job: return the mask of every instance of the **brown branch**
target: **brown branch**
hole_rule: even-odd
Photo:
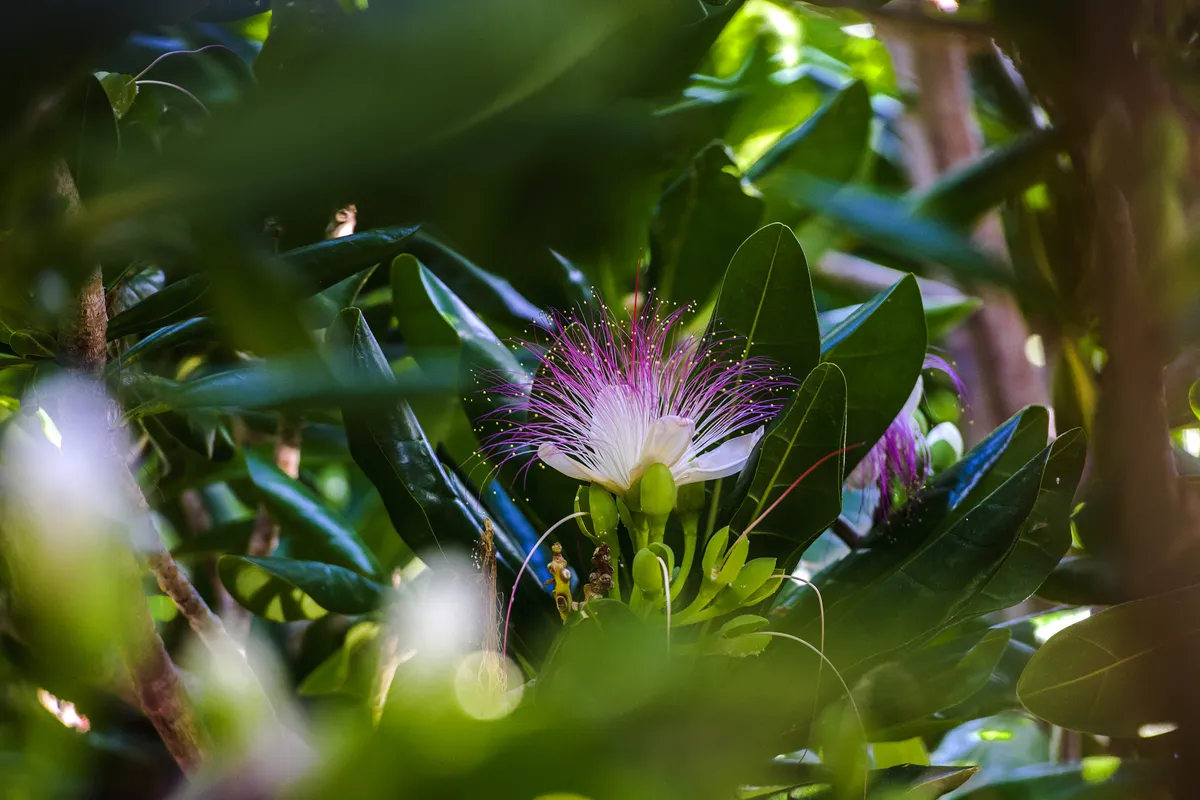
[[[134,692],[142,709],[183,771],[187,773],[195,771],[206,757],[206,746],[185,687],[144,603],[140,603],[128,612],[137,636],[123,655],[132,680]],[[101,272],[97,266],[65,310],[60,329],[60,357],[67,366],[92,376],[102,375],[106,364],[107,313]],[[118,478],[126,484],[128,497],[142,513],[153,544],[148,560],[163,590],[174,600],[195,629],[199,621],[207,634],[212,634],[207,606],[161,545],[149,517],[149,507],[123,456],[113,444],[111,455]],[[55,191],[68,205],[68,213],[76,213],[81,207],[78,191],[65,160],[55,164]]]

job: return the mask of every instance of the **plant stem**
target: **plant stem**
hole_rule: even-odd
[[[684,515],[681,519],[681,526],[683,527],[684,549],[679,570],[672,582],[669,595],[672,602],[678,597],[686,583],[693,563],[698,537],[698,518],[694,515]]]
[[[168,751],[185,773],[193,773],[206,758],[206,747],[187,692],[144,602],[129,608],[129,617],[135,631],[134,644],[124,649],[122,656],[129,671],[135,696],[142,710],[162,739]],[[60,326],[60,357],[68,367],[94,377],[102,375],[107,364],[107,312],[101,271],[97,265],[68,305]],[[194,619],[204,623],[216,619],[161,545],[149,519],[146,500],[123,458],[114,445],[111,452],[118,477],[125,485],[128,496],[144,515],[145,523],[153,533],[156,547],[148,559],[160,585],[180,605],[180,610],[192,624]],[[75,215],[82,207],[79,193],[65,160],[55,162],[55,192],[66,201],[68,214]]]

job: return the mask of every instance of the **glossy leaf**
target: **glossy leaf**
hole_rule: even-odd
[[[857,551],[815,580],[824,593],[828,578],[838,580],[838,591],[825,593],[825,613],[830,656],[846,670],[904,646],[945,625],[986,585],[1013,549],[1038,496],[1043,470],[1051,449],[1047,448],[988,496],[947,527],[928,531],[920,508],[915,509],[916,522],[912,531],[900,531],[866,551]],[[799,618],[812,620],[798,632],[805,639],[819,634],[819,621],[811,608]],[[929,518],[940,521],[939,504],[930,504]],[[889,609],[882,618],[880,609]]]
[[[754,232],[762,213],[762,201],[744,192],[740,179],[733,173],[734,163],[727,147],[716,141],[696,155],[681,177],[664,191],[651,225],[657,248],[653,262],[657,296],[671,302],[704,304],[719,284],[725,269],[743,241]]]
[[[768,195],[778,192],[778,178],[790,174],[810,175],[841,184],[850,181],[860,168],[868,147],[873,113],[865,84],[855,80],[839,91],[824,105],[797,127],[786,133],[747,169],[746,177]]]
[[[822,364],[814,368],[783,410],[771,424],[761,444],[752,470],[742,473],[749,478],[745,496],[729,524],[739,532],[766,511],[801,474],[844,445],[846,413],[846,386],[840,370],[834,364]],[[755,535],[772,534],[784,541],[769,544],[768,549],[785,557],[811,543],[837,516],[841,508],[842,458],[836,457],[827,461],[801,481],[755,530]]]
[[[1080,430],[1065,432],[1053,442],[1041,482],[1040,492],[1032,513],[1023,525],[1020,536],[1012,553],[980,593],[959,614],[964,619],[1019,604],[1034,593],[1063,557],[1071,545],[1071,527],[1070,516],[1086,453],[1086,443]]]
[[[871,741],[898,741],[926,733],[926,718],[969,699],[985,687],[1002,657],[1011,637],[1009,630],[993,629],[954,638],[947,642],[927,646],[913,652],[896,662],[890,662],[874,669],[864,680],[866,691],[857,699],[867,711],[873,729],[870,734]]]
[[[515,357],[469,307],[452,292],[438,277],[411,255],[402,254],[393,261],[391,271],[394,309],[400,329],[418,361],[423,364],[449,356],[461,360],[469,359],[483,369],[519,376],[523,373]]]
[[[351,405],[344,408],[344,418],[352,456],[378,490],[394,526],[404,541],[415,550],[441,549],[442,541],[468,551],[480,534],[478,522],[458,498],[410,408],[402,399],[387,408],[365,413]],[[358,309],[346,309],[338,315],[331,330],[331,341],[345,348],[353,362],[345,366],[345,375],[377,381],[392,381],[392,370]]]
[[[905,202],[858,188],[837,186],[809,177],[781,178],[795,203],[833,222],[857,238],[898,257],[937,262],[963,283],[988,283],[1008,287],[1014,282],[1011,270],[973,244],[963,233],[940,221],[924,217],[914,216]]]
[[[260,617],[279,622],[319,618],[326,613],[359,614],[377,610],[383,604],[384,592],[380,585],[351,570],[324,563],[275,557],[254,557],[227,555],[218,560],[218,569],[223,585],[237,602]]]
[[[745,338],[741,352],[742,357],[768,357],[788,367],[793,376],[807,375],[818,362],[820,350],[819,330],[811,283],[804,254],[795,236],[787,226],[775,222],[758,230],[738,248],[725,273],[715,311],[715,325]]]
[[[402,250],[408,240],[418,229],[413,226],[392,226],[329,240],[283,253],[279,258],[308,294],[316,293],[332,286]],[[156,330],[161,327],[206,313],[212,308],[211,281],[207,275],[198,273],[175,282],[111,319],[108,328],[109,339]]]
[[[937,218],[950,225],[968,229],[989,211],[1004,201],[1018,196],[1027,189],[1042,181],[1053,167],[1062,146],[1061,137],[1053,130],[1045,129],[1029,132],[967,164],[946,173],[911,199],[914,214]]]
[[[272,518],[280,527],[290,546],[289,552],[355,571],[367,576],[377,576],[381,570],[374,556],[359,539],[357,533],[342,520],[338,514],[328,507],[325,500],[299,481],[291,478],[270,462],[248,449],[244,454],[248,474]]]
[[[915,278],[907,276],[889,289],[863,305],[820,339],[821,360],[837,365],[845,377],[848,403],[846,433],[846,445],[860,445],[847,453],[844,468],[848,474],[883,434],[900,411],[912,391],[920,372],[926,353],[926,334],[921,297]]]
[[[109,367],[110,372],[118,372],[143,360],[160,354],[174,347],[217,337],[219,329],[215,321],[208,317],[197,317],[163,327],[138,341],[121,354],[119,358],[111,363]]]
[[[1200,586],[1192,586],[1119,605],[1072,625],[1051,637],[1036,653],[1018,682],[1018,696],[1027,709],[1048,721],[1070,729],[1102,735],[1134,738],[1143,724],[1173,722],[1178,709],[1172,707],[1166,695],[1153,689],[1164,676],[1200,653]]]

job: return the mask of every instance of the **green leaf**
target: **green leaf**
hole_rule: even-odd
[[[1200,381],[1198,381],[1190,387],[1188,396],[1189,400],[1189,404],[1195,416],[1200,420]]]
[[[715,311],[715,324],[745,338],[741,357],[767,357],[787,366],[794,376],[807,375],[819,361],[820,340],[815,303],[804,253],[791,229],[778,222],[759,229],[738,248],[725,273]]]
[[[366,413],[352,406],[344,407],[343,414],[351,452],[355,461],[379,491],[393,524],[403,540],[415,550],[440,549],[442,541],[464,548],[470,548],[480,535],[481,525],[458,499],[445,472],[407,403],[400,399],[390,407]],[[374,381],[391,380],[391,369],[358,309],[345,309],[335,320],[330,333],[332,342],[346,348],[352,361],[347,367],[347,376],[366,377]]]
[[[793,482],[820,460],[844,446],[846,418],[846,382],[836,364],[821,364],[814,368],[783,410],[771,424],[761,444],[752,470],[744,470],[743,479],[750,478],[747,491],[730,524],[735,531],[742,531],[784,493]],[[803,479],[755,530],[755,534],[772,534],[783,539],[776,550],[784,550],[784,557],[807,546],[836,519],[841,509],[842,457],[834,457]]]
[[[1038,589],[1037,594],[1040,598],[1069,605],[1113,605],[1132,599],[1123,581],[1118,563],[1106,556],[1080,555],[1063,558]]]
[[[1043,180],[1054,166],[1062,147],[1061,137],[1053,130],[1043,129],[1029,132],[967,164],[947,172],[931,185],[911,198],[914,215],[936,218],[956,228],[969,229],[989,211],[1004,201],[1015,197]]]
[[[57,341],[49,334],[43,331],[28,329],[21,329],[13,332],[9,340],[9,346],[20,356],[27,358],[54,358],[57,350]]]
[[[1123,761],[1118,756],[1086,756],[1078,763],[1066,764],[1054,763],[1022,764],[1004,772],[998,771],[981,773],[964,792],[954,795],[962,800],[993,800],[998,797],[1007,800],[1119,800],[1162,796],[1166,783],[1164,764]]]
[[[1004,287],[1013,284],[1012,270],[975,246],[965,234],[938,220],[913,215],[907,203],[865,189],[838,186],[806,176],[781,179],[797,204],[835,223],[859,239],[898,257],[939,263],[964,284],[984,282]]]
[[[394,311],[400,328],[414,356],[423,367],[449,356],[459,361],[455,366],[456,371],[467,359],[473,366],[514,376],[517,381],[523,372],[515,356],[465,303],[461,300],[435,275],[410,254],[402,254],[394,259],[391,269]]]
[[[248,449],[244,454],[248,474],[273,520],[279,525],[293,553],[321,560],[326,563],[356,571],[367,576],[379,576],[380,568],[374,556],[359,539],[356,532],[350,527],[331,509],[326,506],[324,499],[300,482],[289,477],[276,466]]]
[[[872,729],[868,736],[873,741],[894,741],[922,735],[926,732],[925,718],[968,700],[984,688],[1002,658],[1011,637],[1010,630],[990,629],[919,649],[894,662],[887,663],[870,672],[863,680],[865,691],[855,697],[869,718]]]
[[[651,223],[657,249],[654,261],[656,291],[659,297],[670,302],[703,304],[710,298],[732,256],[744,240],[753,233],[762,215],[762,201],[745,193],[734,169],[734,163],[726,147],[715,141],[699,153],[681,176],[664,192]]]
[[[1018,696],[1027,709],[1054,724],[1083,732],[1125,738],[1135,738],[1141,725],[1175,721],[1178,711],[1163,692],[1141,690],[1154,685],[1196,652],[1200,637],[1200,586],[1192,586],[1112,607],[1055,634],[1034,654],[1018,685]]]
[[[1053,444],[1041,481],[1041,488],[1032,513],[1023,525],[1019,539],[1012,553],[980,593],[959,614],[961,620],[1017,605],[1034,594],[1071,546],[1071,511],[1086,455],[1086,442],[1080,430],[1076,429],[1059,436]]]
[[[132,76],[123,74],[102,72],[96,74],[106,94],[115,114],[118,119],[124,116],[132,106],[138,93],[138,88]]]
[[[800,125],[785,134],[747,169],[745,176],[766,194],[775,193],[778,178],[790,174],[810,175],[839,184],[848,183],[860,169],[869,142],[871,122],[874,116],[866,86],[860,81],[854,81],[839,91],[825,104]]]
[[[218,560],[218,570],[222,583],[237,602],[258,616],[274,621],[281,622],[319,618],[329,612],[348,614],[370,613],[381,607],[384,597],[383,587],[353,571],[329,564],[275,557],[254,557],[227,555]]]
[[[847,475],[882,436],[912,393],[925,358],[927,342],[921,297],[915,278],[909,275],[858,309],[820,340],[821,360],[837,365],[845,376],[848,404],[845,442],[847,446],[860,445],[847,454],[844,466]]]
[[[301,310],[302,317],[309,327],[320,329],[327,328],[334,318],[342,309],[353,305],[359,293],[374,272],[377,265],[372,265],[304,301]]]
[[[972,297],[944,297],[923,295],[923,303],[928,339],[930,343],[935,342],[971,315],[983,305],[982,300]],[[860,308],[861,303],[844,307],[827,310],[819,314],[820,327],[823,335]]]
[[[297,357],[277,357],[263,361],[253,362],[178,384],[159,378],[158,385],[163,388],[158,397],[165,405],[176,408],[300,409],[329,407],[349,402],[385,404],[398,397],[438,393],[454,387],[453,376],[445,369],[404,376],[399,380],[377,375],[355,377],[335,374],[336,368],[312,356],[304,355]],[[345,355],[337,352],[334,360]]]
[[[930,529],[929,520],[942,520],[946,499],[907,512],[914,520],[908,530],[899,531],[869,549],[856,551],[814,580],[824,595],[825,627],[830,633],[827,652],[844,669],[851,669],[890,651],[898,650],[946,625],[985,586],[1011,552],[1037,498],[1046,461],[1052,448],[1047,447],[1002,485],[949,526]],[[796,617],[807,622],[797,633],[808,640],[820,633],[821,617],[811,605]]]
[[[329,657],[318,665],[308,674],[297,688],[297,693],[302,696],[315,696],[348,691],[353,694],[353,678],[357,675],[356,667],[360,667],[365,672],[369,668],[378,669],[378,657],[372,658],[370,645],[379,637],[380,624],[372,622],[359,622],[347,631],[344,641]]]
[[[121,354],[118,360],[111,362],[108,368],[110,373],[116,373],[149,357],[157,355],[171,348],[198,341],[214,338],[218,335],[219,329],[215,321],[208,317],[197,317],[164,327],[141,339]]]
[[[361,271],[390,257],[402,249],[417,230],[415,226],[392,226],[338,238],[291,250],[279,256],[289,273],[295,276],[298,286],[310,295],[329,288]],[[194,274],[181,279],[117,315],[109,321],[108,336],[110,340],[128,335],[150,332],[167,325],[209,312],[213,306],[210,277],[205,274]]]

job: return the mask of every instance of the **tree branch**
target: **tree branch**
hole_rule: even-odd
[[[197,770],[207,754],[204,737],[195,717],[186,689],[145,605],[129,609],[136,635],[133,643],[123,655],[132,680],[134,693],[142,709],[183,771],[189,773]],[[60,328],[60,357],[68,367],[91,376],[102,375],[106,365],[107,313],[101,272],[97,266],[65,309]],[[162,546],[150,520],[148,504],[125,460],[114,444],[110,453],[118,478],[126,485],[126,494],[142,514],[149,535],[142,537],[150,544],[147,560],[164,592],[171,596],[194,629],[208,640],[224,632],[202,599]],[[55,192],[67,202],[68,213],[77,213],[82,206],[78,192],[66,162],[60,159],[55,166]]]

